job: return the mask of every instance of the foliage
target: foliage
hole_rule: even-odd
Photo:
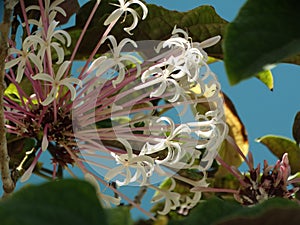
[[[228,27],[226,34],[224,45],[224,51],[225,65],[227,72],[228,78],[231,84],[235,84],[260,72],[275,64],[282,62],[289,62],[299,64],[297,53],[298,55],[300,51],[299,42],[300,35],[297,23],[293,22],[300,19],[298,11],[300,8],[300,3],[296,0],[290,0],[286,1],[280,0],[253,0],[247,2],[241,9],[237,17]]]
[[[97,199],[95,189],[86,181],[67,179],[37,185],[31,185],[23,188],[17,192],[10,198],[3,201],[0,204],[2,223],[12,225],[16,224],[20,225],[57,224],[99,224],[99,220],[104,225],[115,225],[120,224],[124,225],[143,224],[161,225],[194,224],[200,224],[207,225],[216,224],[220,225],[231,224],[269,224],[283,223],[287,220],[292,224],[296,223],[299,219],[300,206],[296,203],[283,199],[277,198],[271,199],[257,206],[249,208],[232,201],[228,201],[215,197],[208,200],[200,204],[193,210],[188,217],[183,217],[178,220],[170,220],[159,217],[157,221],[138,221],[134,223],[132,220],[127,206],[122,206],[112,209],[103,209]],[[16,217],[15,211],[19,212]]]
[[[99,224],[100,220],[102,225],[107,225],[106,213],[105,213],[100,204],[94,188],[93,186],[85,181],[67,179],[59,181],[54,181],[39,185],[24,187],[9,198],[4,200],[0,204],[0,209],[1,223],[9,225],[38,225],[43,224],[47,225],[60,224],[73,225],[78,224],[87,224],[94,225]]]
[[[181,28],[188,32],[193,41],[200,42],[214,36],[219,35],[223,36],[226,26],[228,22],[220,17],[215,11],[212,6],[200,6],[187,12],[172,11],[152,4],[147,4],[149,14],[146,20],[140,22],[136,28],[131,38],[137,41],[148,40],[164,40],[168,38],[175,25],[179,28]],[[89,54],[97,42],[93,34],[97,33],[101,34],[105,31],[105,27],[102,25],[107,16],[112,10],[113,7],[109,4],[110,0],[104,0],[100,3],[104,6],[98,8],[92,21],[88,29],[87,34],[84,38],[76,56],[79,60]],[[68,29],[72,37],[73,36],[78,36],[90,12],[91,12],[94,1],[90,1],[83,6],[77,13],[76,22],[75,26]],[[132,22],[130,18],[123,23],[118,25],[112,30],[112,34],[119,40],[130,36],[123,32],[123,28]],[[207,49],[208,54],[213,57],[221,59],[223,56],[221,45],[222,45],[222,41],[216,45]],[[102,48],[99,53],[107,52],[108,48]],[[138,7],[137,12],[142,11]],[[72,45],[69,51],[72,51]],[[146,32],[150,30],[152,32]]]
[[[225,201],[218,198],[211,198],[194,209],[188,217],[178,221],[173,221],[168,224],[172,225],[187,224],[216,225],[237,224],[274,224],[283,223],[288,220],[292,215],[298,218],[293,218],[293,222],[290,220],[291,224],[299,220],[299,215],[296,216],[300,209],[299,205],[298,205],[287,200],[279,199],[271,199],[259,205],[250,208],[244,207],[234,202],[229,201]]]

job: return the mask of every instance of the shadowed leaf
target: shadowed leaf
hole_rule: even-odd
[[[28,186],[17,192],[9,198],[0,202],[0,210],[1,224],[18,225],[51,225],[55,224],[74,225],[80,225],[84,224],[95,225],[101,224],[104,225],[108,224],[106,220],[105,213],[101,206],[96,194],[95,189],[89,183],[78,180],[63,180],[59,181],[55,181],[36,186]]]
[[[122,19],[117,23],[111,32],[117,39],[119,41],[125,37],[133,39],[136,41],[147,40],[164,40],[171,36],[171,33],[175,25],[179,28],[186,30],[192,38],[194,42],[199,42],[211,37],[218,35],[223,36],[227,22],[227,21],[218,16],[213,7],[209,6],[201,6],[186,12],[181,12],[169,10],[152,4],[147,4],[149,12],[147,18],[144,20],[140,20],[138,26],[133,31],[133,35],[131,36],[124,32],[123,28],[132,24],[132,16],[128,14],[126,18],[125,22],[121,23]],[[106,28],[103,24],[108,15],[117,8],[108,3],[112,1],[102,0],[101,5],[97,10],[79,48],[76,58],[80,60],[81,59],[89,56],[90,53],[96,45],[99,39],[104,32]],[[90,1],[81,8],[77,14],[76,25],[68,30],[73,40],[76,40],[81,31],[86,20],[91,11],[95,1]],[[216,45],[207,49],[206,49],[209,55],[216,58],[223,58],[221,42]],[[110,49],[105,44],[100,49],[98,53],[104,53]],[[142,10],[138,6],[136,9],[139,15],[142,15]],[[72,42],[71,52],[74,47],[75,41]]]
[[[247,2],[241,9],[238,15],[234,21],[230,23],[227,29],[224,45],[224,57],[225,65],[230,83],[235,84],[256,74],[261,71],[266,70],[266,66],[288,60],[293,61],[295,55],[299,54],[300,50],[300,30],[297,21],[300,21],[300,1],[296,0],[253,0]]]
[[[216,223],[216,225],[239,225],[243,224],[252,225],[266,225],[289,224],[298,224],[300,217],[299,212],[300,214],[300,209],[299,205],[295,204],[289,200],[283,199],[271,199],[263,203],[252,208],[246,208],[240,211],[237,215],[233,215],[231,219],[224,219],[224,221]]]
[[[131,219],[130,208],[126,206],[119,206],[121,207],[106,209],[106,213],[109,223],[107,224],[112,225],[133,225],[133,220]]]
[[[298,145],[293,141],[287,138],[279,136],[268,135],[257,139],[256,141],[263,144],[268,147],[269,150],[276,156],[280,159],[281,159],[284,153],[288,153],[289,157],[288,156],[291,167],[291,170],[292,174],[293,174],[300,171],[300,149]]]
[[[198,224],[205,225],[233,225],[237,224],[258,225],[262,225],[269,224],[267,225],[284,224],[297,224],[300,218],[300,208],[298,204],[286,199],[274,198],[267,200],[262,203],[252,207],[244,207],[235,202],[227,201],[222,200],[217,198],[212,198],[199,204],[196,208],[192,210],[191,214],[187,217],[183,219],[176,221],[171,221],[168,225],[176,225],[187,224],[194,225]],[[293,219],[288,219],[293,216]]]
[[[295,117],[293,125],[293,129],[292,130],[293,136],[296,141],[296,142],[299,146],[300,140],[300,112],[298,112]]]

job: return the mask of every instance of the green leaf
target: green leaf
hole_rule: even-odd
[[[225,217],[230,214],[237,210],[241,209],[242,206],[235,202],[225,201],[218,198],[212,198],[208,200],[201,203],[195,208],[192,210],[188,217],[185,218],[181,220],[175,221],[174,220],[169,223],[169,225],[178,225],[185,224],[194,225],[198,224],[205,225],[209,225],[213,224],[222,218]]]
[[[269,88],[272,92],[274,87],[274,82],[272,72],[269,70],[265,70],[267,71],[263,71],[257,74],[256,77],[268,87],[266,88]]]
[[[133,35],[131,36],[124,32],[123,28],[132,24],[132,17],[129,13],[126,18],[125,22],[121,23],[122,19],[115,25],[111,32],[117,39],[119,41],[124,38],[128,37],[136,41],[149,40],[164,40],[171,36],[171,33],[175,25],[179,28],[186,30],[192,38],[194,42],[199,42],[211,37],[218,35],[223,36],[226,26],[228,22],[220,17],[211,6],[201,6],[186,12],[181,12],[169,10],[152,4],[147,4],[149,13],[145,20],[139,20],[139,24],[133,31]],[[94,48],[100,39],[95,37],[95,33],[99,37],[104,33],[107,27],[102,24],[108,16],[116,7],[112,6],[108,0],[102,0],[88,29],[86,34],[83,39],[76,55],[76,59],[80,60],[89,56],[90,53]],[[68,30],[73,40],[77,40],[88,16],[89,16],[95,1],[90,1],[81,8],[77,14],[76,25]],[[207,49],[206,50],[210,56],[218,59],[223,58],[221,42],[216,45]],[[108,51],[109,49],[106,43],[98,50],[98,54],[102,54]],[[139,7],[135,8],[139,15],[142,15],[142,9]],[[69,50],[71,52],[75,45],[76,41],[73,41]]]
[[[235,202],[222,200],[218,198],[211,198],[206,201],[199,204],[196,208],[192,210],[190,215],[182,220],[176,221],[171,221],[168,225],[179,225],[183,224],[196,225],[200,224],[203,225],[210,225],[214,224],[223,225],[245,224],[250,225],[263,224],[265,225],[284,224],[283,220],[289,221],[288,225],[289,224],[298,224],[296,223],[289,223],[292,221],[288,219],[292,217],[297,217],[297,220],[293,218],[293,221],[299,221],[300,217],[300,208],[298,204],[290,200],[278,198],[274,198],[267,200],[262,203],[252,207],[244,207]],[[260,221],[254,224],[253,221]],[[281,222],[276,223],[276,219]],[[236,223],[240,221],[242,223]]]
[[[69,180],[54,181],[37,186],[28,186],[15,193],[9,198],[0,202],[0,212],[1,224],[10,225],[54,225],[58,224],[71,225],[80,225],[84,224],[95,225],[104,225],[108,224],[106,219],[104,210],[102,209],[95,190],[92,185],[84,181],[67,179]]]
[[[263,144],[268,147],[269,150],[276,156],[280,159],[281,159],[284,153],[288,153],[289,163],[290,161],[291,170],[292,174],[293,174],[300,171],[300,149],[296,142],[284,137],[271,135],[267,135],[260,138],[256,139],[256,141]]]
[[[131,217],[130,210],[131,209],[127,206],[120,206],[116,208],[114,208],[106,209],[106,212],[108,220],[108,224],[111,225],[133,225],[133,221]]]
[[[12,100],[19,103],[21,102],[19,93],[16,86],[12,83],[10,83],[8,87],[5,89],[4,94],[6,96]]]
[[[298,224],[300,217],[299,212],[300,214],[300,208],[298,204],[290,200],[279,198],[274,198],[266,201],[261,204],[254,207],[243,208],[243,209],[233,214],[230,219],[225,219],[217,223],[216,225],[239,225],[243,224],[252,225],[266,225],[289,224]]]
[[[300,31],[298,21],[300,21],[300,1],[296,0],[252,0],[247,2],[241,9],[237,17],[227,28],[224,45],[224,61],[230,83],[235,84],[256,74],[267,69],[268,65],[276,64],[300,53]]]

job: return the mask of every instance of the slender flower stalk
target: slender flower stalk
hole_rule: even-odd
[[[220,94],[220,86],[215,75],[206,63],[207,55],[203,49],[217,43],[219,36],[200,43],[193,43],[186,32],[175,27],[169,39],[147,47],[156,50],[156,55],[150,58],[145,58],[139,42],[126,38],[118,42],[110,32],[122,16],[126,19],[126,13],[131,13],[133,17],[133,24],[124,30],[130,34],[138,23],[138,13],[129,6],[136,4],[142,8],[142,19],[146,18],[148,11],[144,3],[138,0],[119,0],[118,8],[109,15],[103,25],[108,26],[86,61],[84,67],[76,74],[70,74],[80,41],[78,41],[69,61],[65,60],[65,48],[69,47],[72,41],[70,35],[59,27],[59,21],[55,20],[57,13],[66,14],[60,6],[62,0],[50,1],[39,1],[39,5],[23,8],[24,15],[32,10],[41,12],[41,20],[25,19],[28,37],[23,40],[21,49],[17,49],[15,44],[10,44],[11,54],[6,59],[6,76],[10,81],[9,88],[5,97],[5,113],[7,130],[14,136],[26,139],[35,139],[36,143],[31,153],[36,156],[28,168],[23,161],[17,168],[22,181],[29,179],[40,157],[47,151],[51,154],[53,166],[51,176],[55,179],[58,165],[64,168],[74,176],[68,166],[77,165],[85,178],[95,186],[103,204],[108,206],[120,203],[121,199],[109,195],[99,187],[99,183],[104,184],[113,192],[151,217],[143,208],[120,192],[118,187],[127,185],[146,186],[160,193],[154,197],[154,202],[165,201],[165,207],[158,213],[165,214],[180,207],[182,214],[186,213],[199,202],[202,193],[192,193],[184,196],[175,189],[177,182],[185,183],[191,188],[199,185],[207,186],[205,175],[200,178],[192,179],[182,175],[182,171],[194,171],[203,174],[210,168],[227,133],[227,127],[224,121],[223,100]],[[110,52],[95,58],[97,50],[109,42]],[[172,183],[168,190],[162,189],[156,185],[171,177]],[[23,82],[27,81],[32,87],[30,93],[24,91]],[[97,7],[102,7],[98,0],[89,18],[87,24],[91,21]],[[196,104],[202,104],[205,109],[201,113],[196,111]],[[175,116],[169,113],[172,110],[178,111]],[[116,183],[117,187],[112,187],[109,183]],[[36,25],[37,31],[29,30]],[[20,4],[24,6],[24,0]]]

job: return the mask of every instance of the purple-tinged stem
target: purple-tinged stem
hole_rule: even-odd
[[[43,1],[41,0],[39,0],[39,4],[41,16],[42,22],[44,29],[44,35],[43,33],[45,40],[46,38],[48,29],[49,23],[47,16],[45,14],[45,10],[43,5]]]
[[[233,169],[225,162],[222,159],[218,154],[215,159],[225,168],[229,171],[227,172],[229,172],[237,178],[241,184],[242,185],[246,187],[248,186],[246,182],[242,179],[241,175]]]
[[[20,4],[23,16],[23,17],[25,24],[26,31],[28,36],[30,35],[30,30],[28,20],[26,11],[25,6],[24,0],[20,0]]]
[[[86,62],[79,76],[80,79],[84,78],[82,76],[87,68],[89,64],[92,60],[95,55],[99,49],[101,45],[103,40],[107,37],[109,33],[115,24],[116,24],[117,20],[113,22],[108,26],[108,27],[100,39],[90,56]]]
[[[196,192],[198,191],[203,192],[207,192],[222,193],[229,193],[236,194],[240,193],[236,190],[231,189],[217,188],[207,187],[197,186],[199,187],[195,187],[191,189],[192,192]]]
[[[72,54],[70,58],[70,60],[72,63],[78,50],[80,44],[82,40],[93,17],[101,1],[96,1],[96,2],[89,16],[81,33],[79,38],[78,39],[74,48]],[[69,72],[72,65],[70,65],[66,71],[64,75],[65,78]]]
[[[251,164],[239,147],[233,139],[233,138],[227,135],[226,139],[233,148],[234,146],[234,148],[244,160],[248,166],[251,171],[253,168],[252,162]]]

